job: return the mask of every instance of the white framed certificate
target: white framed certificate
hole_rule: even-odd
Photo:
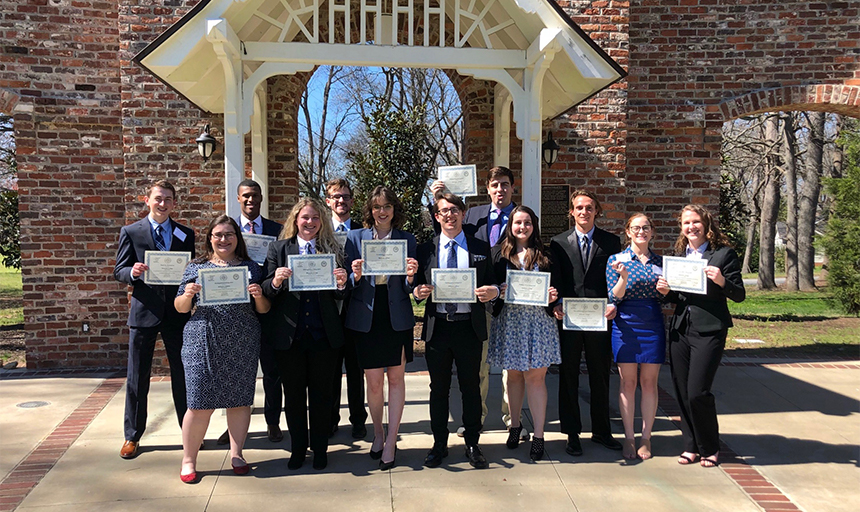
[[[538,306],[547,306],[549,302],[550,272],[543,272],[512,270],[508,270],[506,281],[507,286],[506,289],[504,302],[510,304],[514,304]]]
[[[287,265],[293,271],[289,281],[289,291],[309,291],[332,290],[338,289],[333,271],[337,268],[335,254],[314,254],[312,255],[289,255]]]
[[[250,303],[250,295],[248,291],[249,277],[249,269],[243,265],[235,267],[223,267],[200,269],[198,273],[198,281],[202,287],[200,292],[199,301],[199,306],[210,306],[226,304]]]
[[[606,298],[563,298],[563,309],[564,313],[563,326],[563,330],[588,331],[605,331],[608,325],[605,313],[608,302]]]
[[[671,290],[696,294],[707,294],[707,279],[704,271],[707,261],[703,259],[691,259],[679,257],[671,257],[663,256],[663,274]]]
[[[191,258],[191,252],[181,251],[145,251],[144,256],[144,262],[147,266],[148,270],[144,272],[143,279],[145,284],[152,285],[181,285],[184,271]]]
[[[248,233],[242,233],[250,259],[261,265],[265,263],[268,251],[269,245],[275,241],[276,241],[276,237],[272,236]]]
[[[433,303],[470,303],[475,302],[476,298],[475,292],[477,280],[477,273],[475,268],[461,269],[434,269],[431,269],[431,284],[434,287],[431,296]]]
[[[477,180],[476,165],[445,166],[441,166],[437,168],[437,179],[444,182],[446,189],[451,193],[460,196],[473,196],[477,195]]]
[[[362,275],[372,276],[379,275],[393,275],[406,274],[407,240],[403,239],[396,240],[361,240],[361,253],[363,262],[362,267]]]

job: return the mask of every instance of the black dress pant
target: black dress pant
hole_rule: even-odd
[[[582,431],[581,413],[579,403],[579,390],[580,364],[584,348],[590,389],[590,410],[592,434],[603,436],[611,436],[611,430],[609,408],[609,381],[612,356],[610,336],[609,332],[563,331],[560,338],[561,359],[559,389],[559,415],[561,432],[568,435],[580,435]]]
[[[138,442],[145,431],[148,411],[148,397],[153,356],[157,335],[161,333],[170,369],[172,394],[175,410],[180,427],[187,408],[187,397],[185,383],[185,373],[181,358],[184,322],[177,321],[173,322],[165,322],[155,327],[129,327],[130,338],[127,371],[127,384],[124,421],[124,435],[126,440]]]
[[[432,338],[426,343],[425,356],[430,378],[430,420],[435,446],[447,446],[448,430],[449,402],[452,374],[452,365],[456,363],[458,383],[462,399],[462,424],[465,430],[464,438],[467,445],[476,445],[479,440],[481,427],[482,403],[480,391],[480,368],[482,352],[482,341],[477,338],[470,320],[450,322],[441,318],[436,318]]]
[[[262,381],[264,392],[264,416],[267,425],[279,425],[281,412],[284,410],[284,404],[283,383],[275,361],[275,352],[273,344],[263,339],[261,344],[260,357],[260,366],[263,374]]]
[[[337,349],[331,348],[327,339],[314,340],[310,334],[306,332],[301,339],[294,340],[289,350],[275,350],[275,361],[284,385],[286,418],[291,440],[291,450],[295,453],[302,453],[308,449],[308,443],[315,454],[326,454],[331,423],[332,380],[331,373]]]
[[[353,336],[345,329],[344,335],[345,341],[344,345],[338,349],[334,365],[332,412],[332,426],[338,425],[340,418],[341,394],[344,366],[346,371],[347,391],[350,424],[354,426],[363,426],[366,422],[368,415],[365,405],[364,373],[359,365]]]
[[[684,451],[699,454],[703,457],[708,457],[720,450],[719,432],[714,395],[710,392],[724,349],[728,329],[700,334],[692,327],[685,324],[680,331],[673,328],[670,332],[670,364],[673,382],[680,409],[681,427],[684,443]]]

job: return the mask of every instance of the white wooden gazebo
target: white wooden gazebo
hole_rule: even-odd
[[[514,117],[516,136],[522,140],[522,200],[540,213],[542,121],[557,116],[625,76],[625,71],[598,46],[551,0],[202,0],[193,9],[133,59],[204,111],[224,114],[224,153],[227,214],[237,216],[238,206],[231,193],[244,177],[244,134],[251,133],[253,178],[267,188],[266,79],[273,76],[311,71],[318,65],[366,66],[453,69],[459,73],[495,82],[494,165],[509,165],[510,117]]]

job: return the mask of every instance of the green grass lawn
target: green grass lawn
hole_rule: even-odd
[[[22,292],[22,279],[19,271],[0,265],[0,326],[12,325],[23,323]]]

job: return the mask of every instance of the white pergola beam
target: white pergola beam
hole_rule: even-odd
[[[476,48],[469,48],[389,46],[331,44],[324,45],[305,43],[277,43],[247,42],[245,46],[245,54],[241,57],[246,61],[306,63],[318,65],[340,65],[349,66],[427,68],[466,68],[487,69],[526,68],[526,52],[522,50],[507,50]]]

